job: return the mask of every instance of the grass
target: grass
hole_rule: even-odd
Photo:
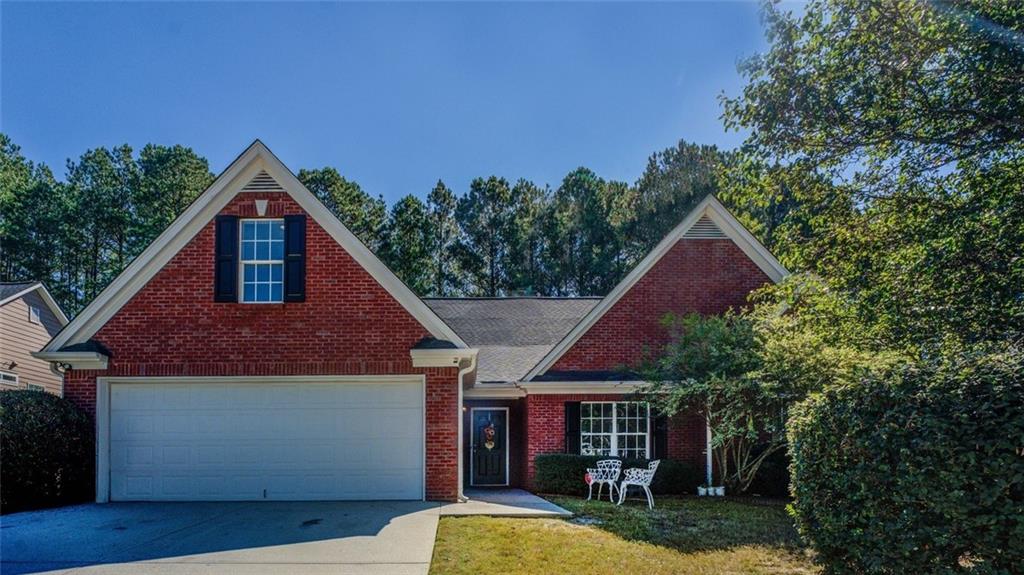
[[[759,503],[737,499],[687,498],[657,498],[654,512],[635,501],[619,507],[606,502],[592,502],[570,497],[548,497],[552,501],[577,514],[572,520],[475,517],[441,518],[430,574],[435,575],[498,573],[529,573],[586,575],[663,574],[818,574],[807,551],[803,549],[782,504]]]

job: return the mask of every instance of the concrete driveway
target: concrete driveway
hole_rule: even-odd
[[[428,573],[439,518],[438,503],[409,502],[238,502],[234,503],[131,503],[89,504],[42,511],[19,513],[0,517],[0,564],[2,573],[97,573],[157,575],[198,574],[317,574],[420,575]]]

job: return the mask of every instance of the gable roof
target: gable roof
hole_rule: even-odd
[[[258,177],[262,185],[268,175],[308,214],[417,320],[436,338],[450,341],[460,348],[466,347],[462,339],[421,300],[321,203],[263,143],[257,139],[218,176],[214,182],[69,324],[50,341],[43,352],[54,352],[66,346],[86,342],[163,267],[239,193],[245,193],[244,187]]]
[[[67,325],[69,320],[45,287],[41,282],[8,282],[4,283],[0,283],[0,306],[5,305],[22,297],[34,291],[39,291],[41,297],[61,324],[63,326]]]
[[[425,302],[470,345],[479,349],[476,380],[482,383],[519,381],[530,367],[543,357],[600,301],[600,297],[564,298],[532,297],[505,297],[501,298],[425,298]]]
[[[551,368],[564,353],[568,350],[646,274],[680,239],[704,239],[727,238],[733,241],[750,260],[762,270],[772,282],[779,282],[790,273],[785,268],[713,195],[708,195],[614,288],[575,325],[569,333],[546,353],[523,377],[523,381],[531,381]]]

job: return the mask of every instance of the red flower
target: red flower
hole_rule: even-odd
[[[588,473],[586,473],[584,479],[585,483],[588,485],[590,485],[592,483],[592,479],[590,474]]]

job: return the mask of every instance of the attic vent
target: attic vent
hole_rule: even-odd
[[[263,192],[267,191],[280,192],[285,190],[265,171],[261,170],[250,182],[243,187],[242,192]]]
[[[705,214],[682,236],[687,239],[719,239],[727,237],[717,225]]]

